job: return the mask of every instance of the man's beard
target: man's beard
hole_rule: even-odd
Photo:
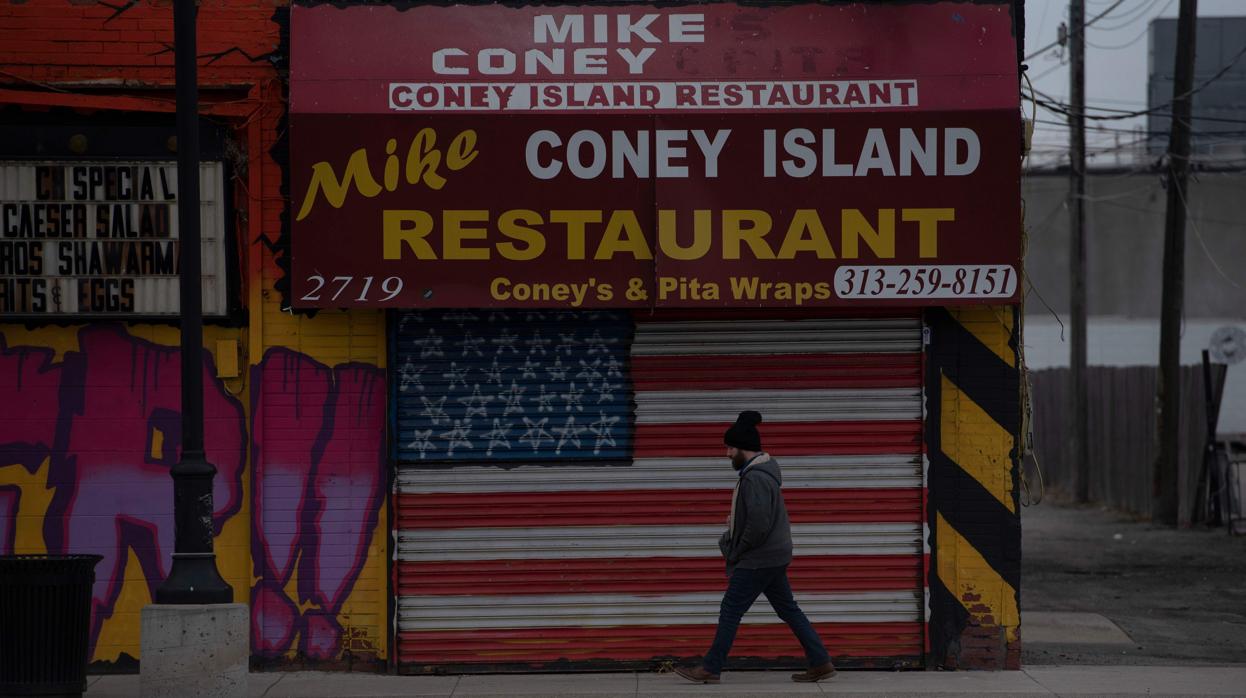
[[[747,465],[750,459],[740,452],[736,452],[731,458],[731,462],[734,470],[738,471]]]

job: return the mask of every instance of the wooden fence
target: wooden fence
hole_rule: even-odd
[[[1148,518],[1152,511],[1154,462],[1157,449],[1156,426],[1156,391],[1158,371],[1155,367],[1089,367],[1087,375],[1089,390],[1090,477],[1089,492],[1091,500]],[[1076,491],[1076,468],[1070,453],[1070,369],[1060,368],[1031,372],[1034,408],[1034,446],[1048,492],[1070,499]],[[1206,418],[1202,366],[1182,367],[1179,475],[1179,523],[1184,526],[1201,518],[1196,514],[1198,482],[1206,443]],[[1225,366],[1213,365],[1213,387],[1218,391],[1224,382]]]

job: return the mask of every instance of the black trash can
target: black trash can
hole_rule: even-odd
[[[98,555],[0,555],[0,696],[81,696],[86,689],[91,600],[96,566],[103,557]]]

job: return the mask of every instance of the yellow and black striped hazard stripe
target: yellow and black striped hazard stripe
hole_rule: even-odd
[[[930,570],[929,663],[938,666],[976,668],[1019,667],[1019,606],[1021,543],[1018,490],[1020,454],[1020,398],[1017,315],[1015,307],[978,307],[962,309],[931,309],[925,316],[931,339],[926,352],[926,416],[925,435],[928,464]]]

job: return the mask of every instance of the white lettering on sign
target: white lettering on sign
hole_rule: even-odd
[[[452,58],[464,57],[468,56],[467,52],[456,48],[445,48],[433,52],[433,64],[434,72],[446,75],[467,75],[470,71],[465,67],[449,65]]]
[[[390,83],[389,90],[389,110],[437,112],[456,111],[549,111],[708,110],[771,110],[794,111],[802,110],[907,108],[918,107],[917,80],[911,79],[890,80],[675,82],[512,82]],[[606,72],[602,49],[579,49],[586,52],[574,60],[574,70],[585,73]],[[565,55],[559,53],[553,58],[542,57],[523,67],[526,73],[542,70],[561,75],[566,67]],[[629,49],[620,49],[630,72],[639,72],[654,50],[651,46],[633,54]],[[443,49],[445,57],[467,55],[456,49]],[[492,69],[503,64],[493,57]],[[453,68],[464,75],[468,68]]]
[[[718,159],[731,132],[728,128],[710,133],[702,130],[659,129],[654,131],[610,131],[608,141],[602,134],[589,130],[576,131],[564,142],[557,133],[547,130],[537,131],[529,137],[525,150],[525,158],[529,172],[538,179],[549,180],[561,173],[565,164],[569,172],[578,179],[592,179],[602,174],[609,164],[612,178],[619,179],[631,174],[639,178],[650,177],[651,144],[656,178],[685,178],[689,176],[689,139],[699,153],[701,165],[700,172],[706,178],[717,178],[719,173]]]
[[[899,128],[898,137],[879,128],[868,129],[861,147],[850,154],[837,151],[835,129],[821,129],[819,134],[807,129],[799,128],[786,131],[781,138],[775,129],[764,129],[763,134],[763,176],[769,178],[778,177],[780,166],[786,177],[805,178],[818,174],[823,177],[910,176],[920,173],[925,176],[963,176],[973,173],[980,163],[981,149],[979,136],[971,128],[927,128],[920,131],[909,128]],[[888,143],[897,143],[899,147],[894,149]],[[846,155],[845,162],[838,159]]]
[[[456,48],[445,48],[434,52],[432,61],[434,72],[441,75],[509,75],[513,74],[536,75],[542,74],[555,75],[605,75],[615,56],[621,61],[620,68],[633,75],[643,74],[644,65],[657,49],[651,47],[635,50],[628,48],[585,47],[568,50],[563,48],[541,49],[529,49],[522,52],[522,61],[516,52],[505,48],[482,49],[473,57],[464,50]]]
[[[629,43],[635,38],[650,43],[660,43],[665,40],[653,33],[652,25],[663,17],[658,14],[646,14],[634,19],[629,14],[619,14],[613,26],[615,33],[611,36],[610,15],[592,15],[592,41],[599,44],[608,42]],[[535,43],[585,43],[588,23],[584,14],[567,14],[562,16],[548,15],[536,15],[533,24],[533,39]],[[666,14],[665,41],[672,43],[704,43],[704,14]]]
[[[434,75],[478,79],[469,82],[389,83],[389,106],[392,111],[688,111],[730,111],[910,108],[918,107],[918,82],[915,78],[850,80],[642,81],[659,44],[672,44],[670,51],[699,50],[682,45],[706,43],[706,24],[704,13],[621,14],[540,14],[533,18],[531,47],[439,48],[431,52],[431,64]],[[504,80],[515,75],[532,79],[606,75],[637,80],[630,82],[522,82],[486,83],[478,78]]]
[[[655,48],[646,44],[676,43],[680,44],[705,43],[705,23],[703,14],[676,14],[664,15],[650,13],[637,16],[626,14],[612,15],[598,14],[537,15],[533,20],[533,44],[568,44],[574,47],[532,48],[520,52],[500,47],[483,48],[474,55],[460,48],[442,48],[432,52],[432,69],[437,75],[507,75],[519,73],[526,75],[605,75],[616,70],[631,75],[643,75],[646,62],[657,52]]]
[[[169,161],[123,162],[62,161],[0,162],[0,316],[100,316],[137,317],[178,314],[181,244],[177,216],[178,197],[176,164]],[[205,315],[219,315],[226,313],[224,182],[222,163],[201,164],[201,232],[204,276],[203,297]]]
[[[977,170],[981,157],[980,138],[973,129],[958,128],[893,129],[871,128],[850,148],[837,146],[836,129],[813,130],[801,128],[787,130],[763,129],[761,135],[762,158],[761,175],[766,178],[851,177],[967,176]],[[551,180],[565,170],[578,179],[594,179],[604,174],[608,166],[611,178],[620,179],[627,177],[673,179],[693,176],[710,179],[720,177],[719,160],[732,130],[706,130],[661,129],[599,132],[579,129],[565,139],[553,130],[539,130],[529,136],[525,148],[525,162],[530,173],[539,180]]]

